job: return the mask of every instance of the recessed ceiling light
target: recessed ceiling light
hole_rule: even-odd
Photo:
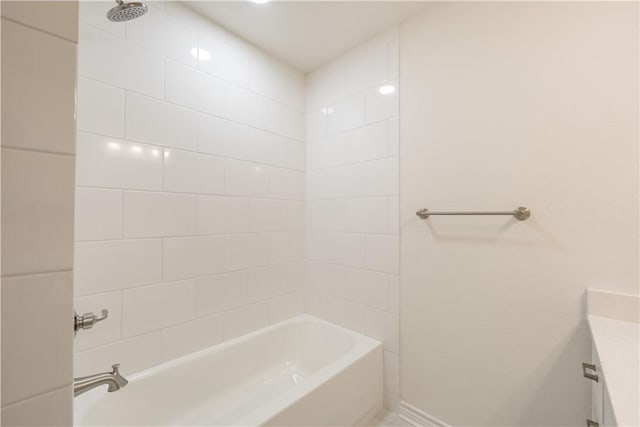
[[[271,0],[249,0],[252,2],[258,4],[264,4],[270,1]]]
[[[328,115],[328,114],[332,114],[334,111],[335,110],[331,107],[325,107],[321,109],[321,111],[322,113]]]

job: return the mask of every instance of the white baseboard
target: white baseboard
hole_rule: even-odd
[[[417,427],[450,427],[449,425],[442,421],[401,400],[399,414],[401,419]]]

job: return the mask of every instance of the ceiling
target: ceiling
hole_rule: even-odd
[[[354,46],[396,23],[400,22],[424,7],[426,2],[414,1],[274,1],[264,4],[258,4],[248,1],[187,1],[189,7],[250,42],[260,47],[276,57],[303,72],[311,71]]]

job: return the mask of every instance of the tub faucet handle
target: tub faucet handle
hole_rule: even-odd
[[[74,318],[74,331],[77,333],[78,330],[91,329],[95,324],[104,320],[108,318],[108,309],[101,309],[101,315],[97,315],[93,313],[85,313],[81,315],[75,313]]]

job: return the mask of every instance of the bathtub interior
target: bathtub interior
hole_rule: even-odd
[[[317,382],[322,371],[330,370],[338,362],[346,363],[345,357],[356,347],[356,336],[350,332],[308,316],[301,316],[279,326],[268,328],[194,354],[186,356],[131,377],[131,384],[119,392],[106,395],[98,390],[81,397],[84,409],[77,413],[76,422],[80,425],[211,425],[231,424],[253,411],[260,410],[276,401],[286,401],[286,394],[295,388],[310,387],[309,382]]]

